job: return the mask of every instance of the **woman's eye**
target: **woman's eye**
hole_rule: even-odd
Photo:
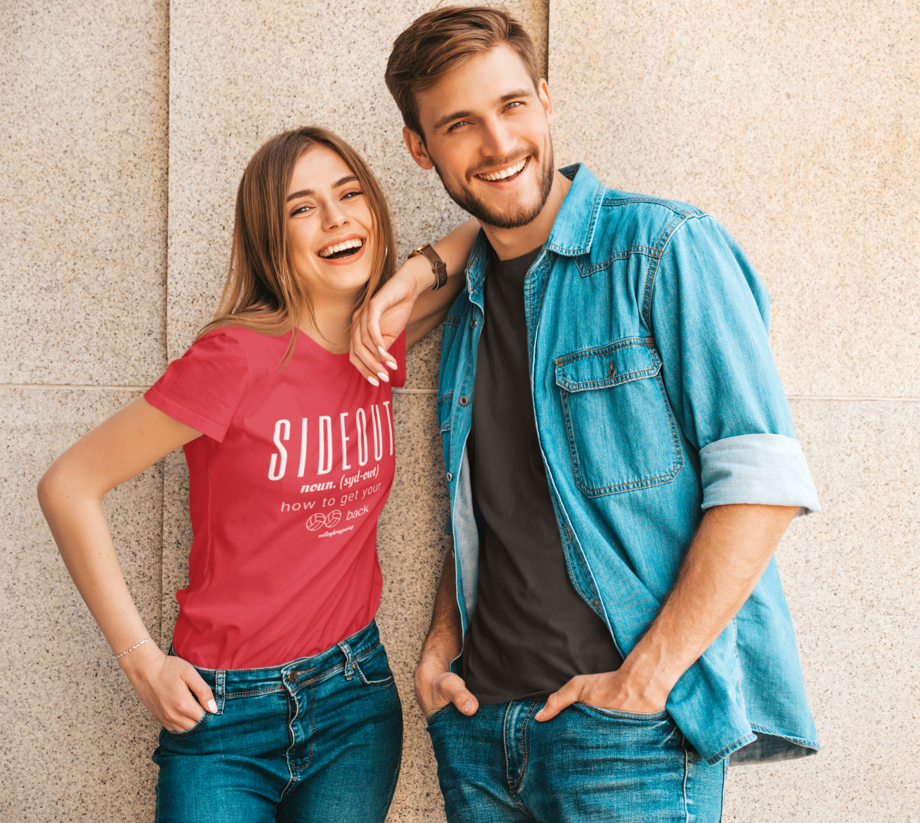
[[[296,216],[302,214],[306,214],[314,208],[312,206],[305,204],[291,211],[291,217]]]
[[[351,191],[344,194],[342,199],[350,199],[354,197],[359,196],[364,194],[364,192],[359,190]]]

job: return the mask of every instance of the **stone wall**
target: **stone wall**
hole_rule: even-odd
[[[774,297],[771,342],[825,511],[793,524],[778,553],[799,637],[807,684],[825,752],[803,762],[730,771],[726,821],[920,821],[920,781],[916,774],[920,624],[920,436],[920,280],[911,259],[920,252],[918,8],[914,1],[826,3],[517,0],[508,4],[536,37],[557,108],[554,136],[559,164],[583,158],[609,186],[690,201],[709,210],[737,237]],[[0,86],[3,283],[0,400],[4,422],[0,494],[8,515],[0,555],[0,714],[6,721],[0,747],[0,820],[14,822],[152,820],[155,768],[148,758],[158,732],[118,668],[61,563],[35,501],[34,484],[57,453],[151,384],[208,317],[225,274],[236,182],[251,152],[272,133],[309,122],[338,131],[368,158],[390,196],[402,254],[461,220],[433,174],[417,170],[402,146],[399,117],[382,81],[393,37],[434,2],[194,2],[190,0],[14,0],[0,9]],[[435,332],[409,356],[409,383],[394,401],[400,453],[395,484],[379,533],[385,592],[379,620],[403,697],[408,735],[391,821],[443,821],[431,752],[412,693],[412,674],[445,548],[446,493],[433,414],[439,338]],[[168,643],[189,542],[185,461],[176,453],[105,499],[129,585],[154,637]]]

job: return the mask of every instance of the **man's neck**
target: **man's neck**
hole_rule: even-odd
[[[501,229],[483,224],[483,229],[497,257],[501,260],[508,260],[521,256],[545,243],[551,233],[554,222],[572,182],[557,170],[554,175],[553,183],[549,196],[540,213],[532,222],[520,228],[508,229]]]

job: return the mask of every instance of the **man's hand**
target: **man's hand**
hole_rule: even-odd
[[[545,705],[534,717],[539,721],[547,721],[559,714],[563,709],[577,702],[600,708],[639,714],[654,714],[664,710],[668,694],[666,690],[649,688],[639,689],[630,680],[628,673],[622,669],[614,672],[588,675],[581,675],[574,677],[548,698]]]
[[[478,709],[478,701],[466,687],[464,680],[449,670],[445,671],[442,665],[426,664],[424,660],[416,672],[415,679],[416,696],[423,714],[426,719],[432,714],[449,703],[453,703],[461,713],[468,716],[474,714]]]

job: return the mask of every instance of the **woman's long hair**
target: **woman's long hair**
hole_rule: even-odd
[[[319,145],[325,146],[337,153],[356,176],[367,198],[375,230],[374,256],[370,278],[356,303],[355,310],[360,311],[395,270],[395,239],[386,199],[378,181],[362,157],[343,140],[327,130],[317,127],[303,127],[276,135],[258,149],[244,171],[237,193],[230,265],[222,295],[213,318],[199,333],[198,338],[215,329],[230,326],[241,326],[271,336],[281,336],[293,330],[301,318],[308,317],[315,323],[314,307],[307,287],[291,266],[288,246],[285,201],[296,161],[307,151]],[[293,333],[281,365],[292,357],[297,336]]]

